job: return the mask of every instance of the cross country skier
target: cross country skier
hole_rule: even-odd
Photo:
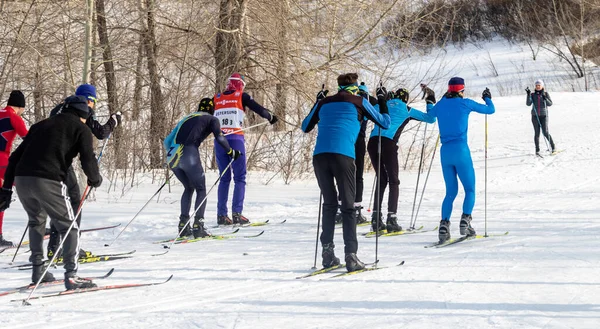
[[[424,117],[437,118],[442,146],[440,151],[442,170],[446,187],[446,194],[442,204],[441,219],[438,236],[441,244],[450,238],[450,221],[453,202],[458,192],[458,183],[457,176],[461,180],[465,193],[465,198],[463,204],[463,212],[460,223],[460,234],[471,236],[476,234],[474,229],[471,225],[472,216],[471,216],[475,201],[475,174],[469,148],[467,142],[468,120],[469,115],[472,111],[484,114],[492,114],[496,111],[491,98],[491,93],[487,87],[482,94],[485,105],[476,102],[470,99],[464,99],[464,78],[454,77],[449,80],[447,93],[443,97],[428,113],[422,113]]]
[[[556,152],[555,144],[548,130],[548,107],[554,105],[548,93],[544,89],[544,85],[543,80],[539,79],[535,81],[535,91],[532,93],[528,86],[526,89],[527,96],[526,101],[526,106],[532,106],[531,114],[533,118],[531,118],[534,129],[534,140],[536,152],[538,156],[540,151],[539,145],[540,129],[545,138],[549,141],[552,153]]]
[[[73,159],[79,154],[82,168],[88,179],[88,186],[99,187],[102,181],[93,148],[90,130],[85,123],[90,114],[86,98],[82,96],[71,96],[66,99],[61,113],[33,125],[25,139],[10,157],[0,197],[0,211],[9,207],[12,190],[13,180],[18,191],[18,196],[29,218],[28,223],[31,255],[30,260],[33,265],[32,274],[32,281],[37,283],[44,271],[43,252],[43,242],[46,229],[46,219],[49,214],[52,223],[64,237],[63,258],[65,272],[65,286],[67,290],[97,286],[90,280],[77,277],[79,245],[79,226],[74,220],[74,210],[71,205],[65,182]],[[41,282],[55,281],[53,275],[48,271]],[[71,224],[73,226],[68,235],[66,234]]]
[[[371,161],[377,175],[381,172],[375,191],[376,199],[371,224],[373,232],[374,231],[387,229],[388,232],[397,232],[402,231],[402,227],[397,223],[397,211],[399,195],[399,186],[400,182],[399,177],[398,148],[397,144],[404,127],[412,119],[434,123],[436,118],[422,116],[420,111],[412,111],[407,105],[409,98],[409,91],[404,88],[400,88],[394,93],[392,93],[393,97],[387,101],[387,106],[391,120],[391,123],[388,129],[381,129],[377,126],[372,130],[367,147]],[[381,206],[386,187],[389,184],[390,189],[388,199],[388,211],[386,225],[383,224]],[[435,103],[435,96],[434,92],[430,90],[427,99],[427,110],[429,111]],[[379,137],[381,134],[381,154],[379,154]],[[381,157],[381,163],[378,162]],[[378,109],[378,105],[374,107]]]
[[[368,120],[362,120],[358,136],[355,145],[355,155],[356,177],[356,193],[354,203],[354,214],[356,218],[356,223],[359,224],[366,223],[367,219],[362,213],[363,206],[361,205],[364,188],[364,181],[363,177],[364,169],[364,160],[366,152],[366,145],[365,141],[367,124]],[[369,100],[370,104],[374,106],[378,103],[375,97],[369,95],[369,91],[364,82],[360,82],[358,94],[362,97]],[[336,214],[336,223],[342,223],[342,215],[340,210],[341,202],[340,196],[338,196],[338,211]]]
[[[343,232],[346,269],[350,272],[363,269],[365,265],[357,257],[358,242],[356,236],[356,218],[353,214],[354,210],[353,203],[355,199],[355,144],[363,117],[367,118],[383,128],[389,128],[390,121],[383,91],[378,88],[377,95],[381,111],[377,112],[368,100],[357,95],[359,90],[356,73],[349,73],[338,76],[338,94],[327,97],[325,91],[321,91],[317,96],[317,102],[302,123],[302,130],[307,133],[313,130],[315,126],[319,126],[313,158],[314,171],[323,197],[322,224],[323,231],[320,238],[323,247],[322,260],[323,267],[331,267],[340,264],[340,260],[335,256],[333,242],[335,223],[335,215],[337,208],[338,187],[342,202],[341,208],[343,219]]]
[[[0,111],[0,183],[1,185],[8,163],[8,161],[14,139],[18,135],[22,138],[24,138],[28,130],[21,116],[25,109],[25,97],[21,91],[17,90],[13,90],[10,94],[7,102],[7,106]],[[13,243],[4,239],[2,228],[3,224],[4,212],[0,212],[0,247],[8,247],[13,246]]]
[[[277,122],[278,118],[256,102],[251,96],[244,92],[245,84],[244,77],[238,73],[234,73],[229,77],[225,92],[214,95],[214,115],[219,121],[226,139],[232,148],[241,152],[240,157],[232,164],[231,169],[223,173],[230,160],[229,148],[224,148],[215,140],[216,159],[219,170],[222,175],[218,188],[217,221],[218,225],[247,224],[251,222],[242,213],[245,194],[246,176],[246,163],[244,134],[242,129],[246,108],[248,108],[267,120],[272,125]],[[234,188],[232,202],[232,219],[228,217],[227,203],[231,178],[231,171],[233,171]]]
[[[205,177],[198,149],[201,143],[212,133],[216,141],[222,148],[230,150],[226,153],[235,160],[241,155],[239,151],[232,149],[221,131],[219,120],[213,116],[214,110],[213,100],[209,98],[203,98],[200,103],[197,112],[185,116],[165,139],[164,144],[167,151],[167,164],[184,187],[184,191],[181,198],[181,211],[178,231],[185,227],[180,236],[188,236],[193,234],[194,238],[200,238],[209,236],[204,226],[204,216],[206,204],[206,192]],[[199,209],[195,214],[191,233],[187,223],[190,218],[191,201],[194,190],[196,191],[195,209]],[[199,210],[200,202],[203,202]]]
[[[102,140],[108,138],[114,129],[121,124],[121,113],[119,112],[112,114],[107,122],[103,125],[98,122],[95,115],[94,110],[97,99],[96,89],[93,85],[87,84],[81,84],[75,91],[75,96],[82,96],[86,98],[90,113],[85,123],[90,128],[92,133],[97,139]],[[73,168],[69,167],[67,171],[67,175],[65,180],[72,207],[76,213],[81,200],[81,194],[75,172]],[[48,245],[47,258],[52,258],[60,243],[60,236],[57,229],[51,223],[50,228],[50,237]],[[50,117],[59,114],[64,107],[64,103],[60,103],[51,110]],[[79,254],[81,258],[94,256],[88,251],[81,250]],[[77,218],[78,227],[81,225],[81,221],[82,211]]]

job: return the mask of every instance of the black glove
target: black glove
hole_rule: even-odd
[[[0,190],[0,212],[2,212],[9,208],[10,204],[12,200],[12,189],[7,189],[3,188],[1,189]]]
[[[102,176],[99,175],[98,178],[99,178],[98,181],[92,182],[88,177],[87,182],[87,183],[90,187],[95,188],[97,188],[101,186],[102,182]]]
[[[543,93],[543,97],[546,98],[548,98],[548,93],[544,91]]]
[[[531,89],[530,91],[529,87],[526,87],[525,92],[526,90],[527,95],[530,95],[531,93]]]
[[[385,87],[384,87],[380,85],[376,90],[376,94],[378,98],[381,97],[383,97],[385,99],[387,97],[388,93]]]
[[[111,115],[111,119],[113,119],[115,123],[114,128],[121,125],[121,118],[122,116],[120,111],[113,114]]]
[[[317,102],[325,98],[327,95],[329,91],[330,90],[324,89],[322,89],[322,91],[321,89],[317,95],[316,100],[317,98]]]
[[[231,148],[230,149],[227,154],[228,155],[234,160],[238,159],[241,155],[241,152],[239,150],[235,150]]]
[[[485,101],[485,98],[489,98],[490,100],[492,98],[490,90],[487,87],[482,93],[482,97]]]
[[[432,89],[431,91],[427,93],[426,102],[428,104],[436,104],[437,101],[436,100],[435,94]]]
[[[278,118],[273,114],[271,114],[271,120],[269,120],[269,123],[272,125],[276,123],[277,121],[278,123]]]

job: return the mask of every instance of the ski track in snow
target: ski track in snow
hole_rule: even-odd
[[[116,270],[110,278],[95,281],[100,285],[161,281],[174,274],[172,281],[160,286],[98,292],[31,301],[33,306],[25,307],[9,300],[27,297],[25,293],[0,297],[0,328],[277,328],[598,328],[600,323],[600,256],[597,251],[600,236],[599,203],[600,160],[598,94],[551,92],[555,105],[550,108],[550,131],[561,153],[540,159],[533,155],[533,130],[524,95],[492,98],[498,111],[488,117],[487,232],[493,235],[511,231],[508,236],[478,239],[440,249],[423,247],[437,240],[437,232],[379,238],[378,258],[383,269],[342,278],[328,279],[334,273],[298,280],[297,276],[308,273],[313,264],[319,192],[314,178],[285,185],[280,181],[262,184],[272,173],[250,172],[244,213],[252,220],[276,223],[287,218],[286,224],[243,228],[236,235],[253,234],[265,230],[265,234],[257,238],[224,240],[175,245],[167,255],[152,257],[163,248],[151,242],[172,237],[176,232],[181,185],[175,183],[161,193],[111,247],[105,248],[162,182],[151,182],[149,177],[142,178],[138,186],[119,196],[119,190],[108,193],[106,183],[84,210],[83,228],[122,223],[120,228],[82,234],[82,246],[98,254],[137,250],[132,259],[81,265],[79,273],[83,276],[103,274],[113,266]],[[477,176],[477,198],[473,218],[478,234],[484,234],[485,157],[484,152],[484,116],[473,113],[470,120],[469,141]],[[444,187],[439,161],[436,157],[416,225],[431,229],[438,225]],[[399,224],[408,228],[417,172],[400,170]],[[25,213],[17,200],[6,213],[4,231],[8,238],[17,239],[23,230]],[[30,271],[0,270],[0,292],[29,283]],[[375,239],[359,236],[359,258],[368,263],[375,259]],[[216,223],[216,188],[209,197],[206,216],[208,228]],[[457,236],[463,194],[461,190],[454,206],[451,234]],[[372,172],[365,175],[364,207],[369,200],[373,179]],[[336,228],[335,242],[338,257],[344,258],[341,228]],[[35,295],[61,291],[62,286],[39,288]],[[1,266],[7,264],[14,253],[13,249],[0,254]],[[208,172],[207,183],[212,184],[217,176],[215,172]],[[28,253],[18,255],[15,262],[27,262]],[[56,276],[62,276],[63,268],[51,270]],[[222,228],[210,230],[216,234],[230,230]],[[358,234],[368,231],[369,227],[358,227]],[[395,267],[402,260],[407,261],[403,266]],[[317,268],[321,260],[319,248]]]

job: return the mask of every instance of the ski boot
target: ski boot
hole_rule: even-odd
[[[439,243],[443,243],[450,239],[451,236],[450,231],[450,221],[448,220],[441,220],[440,223],[438,234],[439,239]]]
[[[13,247],[14,245],[11,241],[5,240],[2,235],[1,233],[0,235],[0,247]]]
[[[79,259],[89,258],[91,257],[95,257],[95,255],[90,251],[88,251],[81,249],[79,251]]]
[[[367,218],[364,215],[363,216],[361,211],[363,208],[363,207],[359,205],[354,207],[356,220],[357,225],[360,224],[366,223],[368,222]]]
[[[203,219],[204,218],[195,218],[192,228],[192,231],[194,238],[203,238],[211,235],[206,231],[206,230],[204,226]]]
[[[244,216],[240,213],[233,213],[232,215],[234,224],[246,225],[251,223],[250,222],[249,219]]]
[[[218,225],[233,225],[234,223],[232,219],[231,219],[226,215],[218,215],[217,222]]]
[[[358,259],[355,253],[346,253],[345,258],[346,268],[348,272],[352,272],[364,269],[365,268],[365,264]]]
[[[377,232],[379,228],[379,230],[380,232],[386,229],[386,227],[384,224],[380,214],[376,211],[373,211],[371,222],[372,230],[373,232]]]
[[[178,225],[178,231],[181,231],[180,237],[182,238],[185,237],[190,236],[193,234],[192,233],[188,224],[187,226],[187,222],[189,221],[189,216],[180,215],[180,221]],[[183,230],[183,231],[180,230],[184,229]]]
[[[402,231],[402,227],[397,223],[397,217],[395,213],[388,213],[388,214],[386,222],[386,228],[388,233],[397,232],[398,232]]]
[[[79,277],[76,275],[76,271],[71,271],[69,272],[65,272],[64,277],[64,281],[66,290],[70,290],[83,289],[94,288],[98,286],[89,279]]]
[[[459,229],[460,227],[460,234],[462,235],[473,236],[477,235],[473,227],[471,226],[471,222],[472,218],[470,214],[462,214]]]
[[[340,263],[340,259],[335,256],[334,251],[335,246],[333,242],[327,244],[323,244],[322,257],[322,264],[324,268],[327,268],[339,265]]]
[[[32,283],[37,283],[40,279],[46,268],[43,264],[41,265],[34,265],[32,268]],[[42,283],[47,282],[51,282],[56,280],[54,276],[50,272],[46,272],[46,273],[43,277],[40,282]]]

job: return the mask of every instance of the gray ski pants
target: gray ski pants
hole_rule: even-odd
[[[68,235],[64,235],[73,222],[75,215],[72,208],[67,186],[62,182],[52,180],[38,177],[26,176],[17,176],[15,179],[15,184],[19,198],[29,218],[28,224],[31,254],[30,259],[33,265],[39,265],[43,264],[43,242],[46,229],[46,220],[49,214],[51,218],[51,224],[54,225],[64,238],[63,251],[63,257],[64,267],[66,272],[77,272],[79,245],[79,228],[76,222]]]

